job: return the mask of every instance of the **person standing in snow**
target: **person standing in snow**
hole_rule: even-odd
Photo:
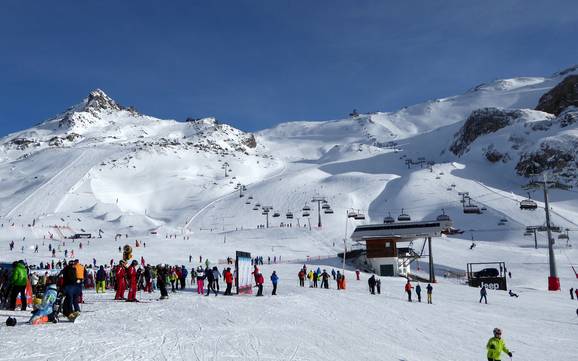
[[[214,280],[213,271],[207,266],[205,270],[205,277],[207,281],[207,294],[204,296],[209,296],[212,289],[215,294],[215,296],[217,296],[217,292],[215,288],[214,287]]]
[[[381,294],[381,282],[380,278],[376,278],[376,288],[377,294]]]
[[[486,347],[487,351],[487,357],[488,361],[500,361],[502,352],[506,353],[511,359],[513,353],[509,351],[504,342],[501,338],[502,332],[500,328],[494,328],[493,332],[494,336],[488,340]]]
[[[301,269],[298,274],[299,283],[300,287],[304,287],[305,273],[303,269]]]
[[[421,287],[419,283],[419,281],[415,288],[415,290],[418,300],[419,303],[421,303]]]
[[[129,266],[128,271],[129,287],[130,285],[128,296],[126,301],[129,302],[139,302],[136,298],[137,286],[137,273],[136,268],[138,265],[138,261],[134,260],[131,263],[130,268]]]
[[[358,282],[360,279],[360,270],[358,269],[357,268],[355,272],[356,274],[356,278]]]
[[[226,289],[224,295],[232,295],[233,275],[229,266],[224,272],[223,275],[224,278],[226,283]]]
[[[167,282],[168,274],[167,266],[165,265],[160,265],[160,263],[157,267],[157,285],[159,289],[161,295],[160,299],[162,300],[168,298]]]
[[[63,314],[68,317],[73,314],[80,312],[80,308],[78,302],[79,293],[79,289],[77,285],[77,274],[76,270],[74,266],[74,261],[71,260],[68,265],[66,265],[62,271],[65,298],[63,302]]]
[[[214,282],[213,287],[214,290],[215,288],[217,292],[220,291],[219,282],[220,277],[221,279],[221,274],[216,266],[214,266],[212,270]]]
[[[336,280],[336,276],[337,276],[335,269],[332,269],[331,273],[333,280]]]
[[[570,288],[570,296],[573,301],[574,298],[574,288]]]
[[[105,293],[106,283],[106,271],[104,270],[104,266],[101,265],[96,275],[96,293],[100,293],[99,292]]]
[[[576,298],[578,301],[578,288],[576,288],[575,291]]]
[[[428,304],[432,304],[432,296],[433,288],[429,282],[426,288],[427,294],[427,302]]]
[[[126,287],[126,280],[125,278],[126,274],[125,261],[121,259],[118,266],[117,266],[115,275],[116,279],[117,287],[117,291],[115,296],[115,300],[125,300],[124,295]]]
[[[375,286],[376,280],[375,282],[375,277],[373,274],[370,278],[369,276],[368,282],[369,290],[370,294],[375,295]]]
[[[27,271],[23,261],[19,261],[17,262],[13,262],[13,266],[14,268],[12,273],[10,285],[11,285],[10,302],[10,310],[15,310],[16,306],[16,300],[19,294],[21,299],[21,310],[25,311],[27,307],[27,301],[25,292],[26,286],[28,279]]]
[[[411,284],[409,279],[408,279],[406,284],[404,288],[406,293],[407,293],[408,297],[408,302],[412,302],[412,297],[411,299],[412,293],[412,291],[411,291],[413,287]]]
[[[278,280],[279,278],[276,273],[276,271],[273,271],[270,278],[273,286],[272,295],[276,295],[277,285]]]
[[[263,296],[263,288],[264,278],[262,274],[263,273],[259,273],[255,276],[256,282],[256,287],[258,288],[257,297],[262,296]]]
[[[196,273],[197,273],[197,278],[196,276],[197,284],[197,293],[202,295],[203,293],[204,295],[204,277],[205,279],[203,268],[202,270],[202,266],[198,266]]]
[[[185,289],[186,283],[186,279],[188,275],[188,271],[184,265],[182,265],[181,270],[181,278],[180,276],[181,289]]]
[[[328,289],[329,287],[329,277],[330,277],[328,273],[327,274],[325,268],[321,274],[322,282],[322,288]]]
[[[482,301],[482,298],[485,302],[486,305],[487,303],[487,291],[484,284],[481,289],[480,292],[480,298],[479,303],[483,302]]]

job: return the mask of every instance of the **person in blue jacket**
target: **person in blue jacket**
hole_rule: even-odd
[[[38,308],[32,312],[32,316],[29,321],[29,323],[34,324],[40,324],[45,323],[49,321],[56,322],[56,316],[54,311],[53,306],[57,298],[57,289],[55,284],[50,284],[47,288],[44,294],[42,302]]]
[[[277,276],[276,271],[273,271],[273,272],[270,278],[273,286],[272,295],[276,295],[277,285],[279,277]]]
[[[184,265],[182,265],[181,270],[181,276],[180,281],[181,285],[181,289],[185,289],[187,276],[188,276],[188,271]]]

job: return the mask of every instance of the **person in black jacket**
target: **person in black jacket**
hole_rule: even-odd
[[[214,287],[214,277],[212,269],[211,269],[207,266],[205,270],[205,276],[207,283],[207,294],[204,296],[209,296],[209,295],[212,289],[215,294],[216,297],[217,295],[217,291]]]
[[[168,276],[167,267],[159,264],[157,267],[157,287],[159,288],[161,296],[160,299],[164,299],[168,298],[168,292],[166,287],[167,285],[166,281]]]
[[[368,283],[370,294],[375,295],[375,287],[376,283],[375,276],[373,275],[368,279]]]
[[[79,280],[77,278],[76,268],[74,266],[74,261],[70,261],[68,265],[62,270],[64,291],[65,297],[63,305],[63,314],[67,317],[74,312],[80,312],[80,308],[78,302],[78,298],[80,295],[78,284]]]
[[[106,272],[103,267],[102,264],[96,274],[96,290],[97,294],[100,290],[103,293],[105,293],[106,281]]]

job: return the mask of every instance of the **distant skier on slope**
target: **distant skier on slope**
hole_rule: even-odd
[[[408,279],[406,284],[404,288],[404,289],[408,296],[408,302],[412,302],[412,291],[411,291],[413,287],[411,284],[409,279]]]
[[[512,352],[509,351],[504,342],[501,338],[502,332],[500,328],[494,328],[493,332],[494,336],[488,340],[486,347],[487,349],[487,357],[488,361],[500,361],[502,352],[506,353],[510,357],[512,357]]]
[[[427,294],[427,298],[428,304],[432,304],[432,298],[433,288],[429,282],[426,288]]]
[[[274,270],[270,277],[271,281],[273,286],[272,295],[276,295],[277,287],[277,285],[279,278]]]
[[[418,300],[419,303],[421,303],[421,286],[418,281],[418,283],[415,288],[415,290]]]
[[[487,291],[485,285],[480,289],[480,298],[479,303],[483,302],[482,301],[482,298],[485,302],[486,305],[487,303]]]
[[[373,274],[370,278],[369,276],[368,282],[369,290],[370,294],[375,295],[375,286],[376,282],[375,277]]]

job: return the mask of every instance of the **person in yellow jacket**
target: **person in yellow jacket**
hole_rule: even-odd
[[[502,332],[498,327],[493,330],[494,337],[490,338],[486,346],[487,350],[487,355],[488,361],[500,361],[502,352],[506,353],[510,357],[512,357],[512,353],[509,351],[504,342],[501,338]]]

